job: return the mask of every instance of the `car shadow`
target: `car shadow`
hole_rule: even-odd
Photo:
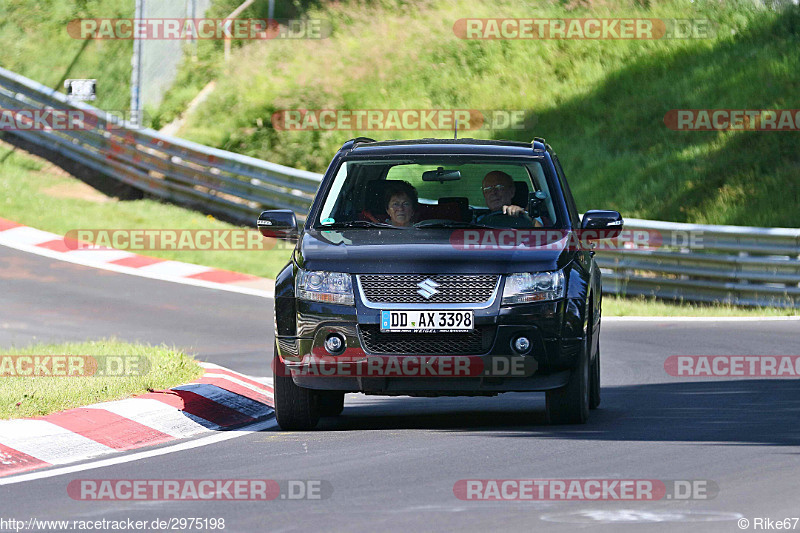
[[[800,446],[800,380],[749,380],[738,380],[663,383],[608,387],[603,387],[603,403],[599,409],[592,411],[587,425],[551,426],[546,423],[543,394],[507,394],[491,398],[391,398],[369,397],[369,401],[346,401],[344,413],[339,417],[321,419],[318,430],[341,431],[386,429],[424,429],[478,432],[499,437],[527,437],[621,441],[710,442],[749,445],[755,444],[789,446]]]

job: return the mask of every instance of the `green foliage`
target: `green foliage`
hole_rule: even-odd
[[[596,207],[620,209],[624,216],[698,222],[774,226],[800,226],[796,205],[800,204],[800,155],[797,132],[676,132],[665,127],[664,116],[671,109],[754,109],[795,108],[800,91],[796,73],[800,71],[800,13],[796,7],[778,12],[759,8],[752,2],[683,1],[527,2],[500,0],[478,3],[465,0],[413,3],[384,0],[380,2],[349,1],[307,6],[304,16],[331,21],[333,34],[325,39],[254,41],[234,51],[233,61],[222,65],[213,53],[194,68],[188,64],[182,75],[195,90],[214,78],[218,86],[190,118],[180,135],[203,143],[300,168],[322,172],[344,140],[361,135],[381,138],[452,137],[451,131],[281,131],[272,127],[272,113],[286,109],[393,109],[416,108],[525,110],[528,119],[522,130],[473,130],[466,137],[526,140],[543,135],[559,153],[582,210]],[[708,19],[715,31],[711,39],[611,40],[463,40],[455,36],[453,23],[463,17],[616,17]],[[168,116],[175,116],[193,91],[168,99]]]

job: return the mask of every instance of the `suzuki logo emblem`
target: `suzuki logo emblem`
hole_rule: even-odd
[[[430,299],[431,297],[440,292],[435,288],[441,285],[432,280],[433,279],[428,278],[421,282],[416,285],[420,288],[417,293],[426,299]]]

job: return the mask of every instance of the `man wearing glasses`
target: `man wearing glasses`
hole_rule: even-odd
[[[513,179],[510,175],[504,172],[495,170],[487,173],[482,182],[482,190],[486,203],[490,210],[489,213],[478,217],[477,222],[481,222],[488,217],[497,217],[503,215],[510,217],[520,217],[519,222],[528,226],[533,223],[535,227],[542,227],[540,219],[532,219],[521,206],[515,205],[511,203],[516,191]],[[519,224],[512,224],[516,226]]]

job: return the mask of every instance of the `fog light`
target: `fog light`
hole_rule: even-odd
[[[531,345],[530,341],[527,337],[523,336],[518,336],[513,342],[513,349],[519,353],[525,353],[529,350]]]
[[[330,334],[326,339],[324,345],[326,350],[333,355],[336,355],[344,351],[345,343],[344,339],[340,335],[336,334]]]

